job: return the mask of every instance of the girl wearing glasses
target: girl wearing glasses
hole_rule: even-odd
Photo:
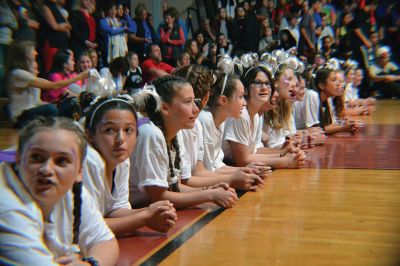
[[[182,130],[183,141],[187,152],[185,158],[191,166],[191,171],[192,175],[190,179],[186,179],[186,184],[196,187],[207,186],[218,184],[220,182],[228,183],[233,188],[245,190],[254,190],[263,185],[263,180],[265,172],[260,171],[263,169],[253,168],[255,169],[247,168],[237,169],[231,173],[223,174],[219,174],[205,169],[203,162],[204,155],[203,128],[198,119],[196,119],[195,126],[193,129],[186,129]],[[212,72],[201,66],[195,65],[180,68],[174,75],[184,77],[190,82],[194,89],[195,97],[195,102],[200,110],[207,105],[208,98],[209,98],[210,86],[213,80],[213,76]],[[260,172],[260,177],[252,172]]]
[[[226,159],[231,161],[235,166],[243,166],[248,164],[253,161],[259,161],[267,163],[275,168],[294,168],[302,165],[304,159],[300,151],[300,155],[292,154],[287,154],[280,159],[279,155],[283,150],[272,150],[264,147],[261,141],[262,137],[262,119],[259,114],[262,107],[269,101],[275,90],[270,73],[260,66],[249,69],[243,77],[243,82],[246,87],[246,93],[247,105],[243,110],[239,118],[229,118],[226,123],[223,147]]]
[[[181,78],[173,76],[164,76],[153,81],[154,90],[144,89],[135,96],[140,112],[148,117],[148,121],[144,121],[139,130],[136,147],[131,157],[131,168],[130,185],[131,205],[142,206],[160,200],[168,200],[174,204],[175,208],[181,208],[193,206],[207,202],[212,202],[224,208],[232,207],[238,199],[234,190],[224,183],[204,188],[195,188],[182,184],[180,180],[190,178],[190,166],[183,159],[186,153],[180,133],[181,129],[193,129],[199,110],[194,101],[195,97],[192,86],[188,82]]]

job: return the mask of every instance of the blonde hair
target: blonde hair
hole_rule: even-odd
[[[267,114],[269,119],[266,119],[266,120],[272,128],[276,129],[280,129],[282,128],[286,129],[290,129],[290,127],[292,116],[292,108],[290,102],[286,99],[279,99],[277,104],[277,108],[273,109],[274,110],[269,110]],[[274,79],[276,82],[287,69],[294,70],[289,66],[285,64],[284,64],[279,67],[275,73]],[[275,88],[278,92],[280,91],[279,86],[275,86],[277,87]]]

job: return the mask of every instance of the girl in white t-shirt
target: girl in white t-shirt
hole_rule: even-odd
[[[170,200],[176,208],[180,208],[192,206],[206,202],[213,202],[222,207],[232,207],[238,199],[234,190],[224,183],[207,188],[193,188],[180,183],[180,179],[190,178],[190,165],[182,163],[185,152],[182,137],[178,132],[183,129],[190,129],[194,127],[199,110],[194,102],[194,95],[192,86],[182,78],[171,76],[164,76],[153,81],[154,90],[145,89],[138,93],[135,98],[141,112],[150,119],[140,126],[137,145],[131,159],[131,166],[130,187],[132,194],[131,203],[135,205],[141,205],[160,200]]]
[[[274,77],[274,85],[279,95],[277,104],[277,108],[273,109],[268,112],[268,120],[265,120],[264,128],[263,130],[269,135],[267,146],[271,148],[281,148],[285,144],[286,138],[293,135],[296,133],[296,129],[291,105],[295,102],[297,93],[297,85],[295,81],[294,70],[286,64],[281,64],[276,71]]]
[[[89,71],[85,71],[70,79],[61,80],[53,82],[37,77],[38,73],[38,66],[36,60],[37,53],[34,43],[29,41],[18,41],[11,44],[8,53],[7,69],[8,73],[7,89],[10,101],[9,105],[11,120],[20,128],[37,116],[54,117],[58,115],[58,110],[56,106],[52,104],[45,104],[40,99],[40,89],[45,90],[55,90],[69,85],[79,80],[86,79],[89,75]]]
[[[368,114],[368,110],[364,104],[364,103],[368,103],[365,101],[367,100],[359,99],[357,87],[354,85],[355,81],[355,73],[356,71],[354,67],[348,67],[344,72],[345,77],[345,81],[344,102],[346,105],[344,110],[346,115],[355,116],[364,114]]]
[[[334,122],[334,115],[335,111],[331,109],[334,108],[330,102],[332,98],[339,96],[343,94],[343,89],[338,81],[337,71],[327,68],[323,68],[316,71],[314,83],[318,92],[319,99],[318,114],[320,126],[323,127],[326,134],[333,134],[339,132],[349,132],[353,133],[359,129],[354,121],[346,120],[342,121],[342,123],[336,124]]]
[[[130,164],[129,157],[132,153],[136,143],[137,135],[137,119],[136,112],[133,106],[133,101],[131,97],[127,95],[120,95],[122,96],[107,97],[96,99],[86,116],[85,125],[87,137],[91,145],[88,150],[88,154],[84,162],[83,183],[95,199],[101,212],[110,228],[118,237],[131,233],[135,230],[145,225],[157,231],[166,232],[173,227],[177,218],[175,210],[170,202],[166,201],[157,202],[146,208],[140,209],[132,209],[129,200],[129,180]]]
[[[199,116],[199,120],[203,128],[203,136],[204,152],[203,163],[205,168],[210,171],[220,174],[232,174],[240,168],[225,165],[224,161],[224,154],[222,147],[223,136],[226,118],[227,119],[231,117],[236,118],[240,117],[243,108],[246,104],[244,97],[244,88],[242,83],[237,76],[220,72],[216,76],[216,81],[212,84],[208,104],[208,108],[202,110]],[[271,174],[270,167],[266,166],[265,163],[254,162],[246,166],[263,178],[265,178]]]
[[[312,109],[313,101],[309,100],[313,97],[309,95],[314,92],[316,96],[316,99],[315,103],[318,105],[318,94],[314,90],[310,90],[306,88],[305,77],[301,74],[296,72],[295,75],[299,83],[299,89],[297,94],[295,103],[293,105],[293,115],[295,120],[296,130],[296,135],[302,140],[301,147],[305,149],[313,147],[315,145],[322,145],[327,137],[323,133],[323,129],[319,127],[310,127],[309,126],[307,130],[306,122],[315,120],[311,117],[307,117],[312,113],[308,110]],[[315,123],[311,122],[311,125],[320,123],[319,122]],[[318,120],[318,116],[314,119]]]
[[[264,183],[262,179],[266,177],[266,172],[270,169],[266,167],[243,168],[239,169],[234,172],[226,174],[219,174],[205,169],[203,162],[204,153],[203,130],[199,120],[197,118],[193,129],[183,129],[182,132],[183,140],[187,156],[184,157],[191,166],[191,170],[192,176],[187,180],[186,184],[197,187],[200,186],[208,186],[216,184],[220,182],[226,182],[233,188],[245,190],[253,190],[261,187]],[[190,82],[193,87],[195,96],[195,102],[200,110],[207,105],[208,98],[209,98],[210,86],[213,81],[213,73],[204,67],[199,65],[190,65],[181,68],[175,72],[176,76],[184,77]],[[259,172],[260,176],[253,174]]]
[[[276,168],[298,167],[304,163],[304,156],[303,152],[298,150],[294,151],[290,154],[280,157],[280,151],[274,151],[264,147],[261,141],[262,137],[262,120],[259,115],[260,110],[264,104],[268,102],[271,96],[274,92],[274,85],[272,82],[271,74],[261,66],[257,66],[249,69],[243,76],[243,82],[246,87],[246,92],[247,104],[239,118],[231,118],[226,122],[225,129],[223,148],[225,154],[225,158],[232,161],[236,166],[243,166],[248,164],[253,161],[260,161],[265,162]]]
[[[105,265],[115,265],[118,257],[118,245],[113,234],[104,221],[89,193],[82,185],[82,165],[86,152],[86,142],[82,132],[71,120],[64,118],[38,118],[27,125],[20,134],[16,159],[16,164],[1,163],[0,169],[0,239],[2,254],[0,261],[1,265],[77,265],[83,261]]]

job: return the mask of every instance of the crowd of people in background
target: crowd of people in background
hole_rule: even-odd
[[[10,120],[16,127],[21,127],[15,163],[0,163],[0,232],[2,253],[7,254],[0,261],[6,264],[34,264],[38,261],[66,265],[85,261],[93,265],[114,265],[119,255],[115,237],[127,236],[143,225],[160,232],[168,232],[178,220],[176,210],[211,201],[222,208],[233,208],[238,199],[235,189],[256,190],[261,189],[274,168],[302,168],[307,162],[305,151],[324,143],[327,134],[355,134],[365,125],[356,117],[373,112],[376,98],[400,98],[400,72],[395,60],[399,58],[400,4],[390,1],[337,1],[309,0],[217,1],[218,13],[217,18],[202,18],[199,30],[192,33],[175,8],[163,2],[163,21],[156,27],[145,4],[137,4],[132,13],[125,5],[108,0],[100,11],[94,0],[73,0],[72,9],[66,9],[64,0],[31,1],[19,0],[0,0],[1,81],[5,89],[1,92],[10,100],[7,108]]]

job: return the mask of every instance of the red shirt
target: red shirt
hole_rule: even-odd
[[[96,23],[93,17],[93,16],[86,12],[82,11],[81,12],[85,18],[87,22],[89,29],[89,39],[87,39],[91,42],[95,42],[96,36]]]
[[[158,76],[151,74],[150,71],[152,68],[156,68],[157,69],[162,70],[171,75],[174,70],[175,69],[171,66],[163,62],[158,63],[154,60],[149,58],[142,63],[141,67],[143,74],[143,79],[144,83],[148,83],[148,82],[153,80],[157,78]]]

